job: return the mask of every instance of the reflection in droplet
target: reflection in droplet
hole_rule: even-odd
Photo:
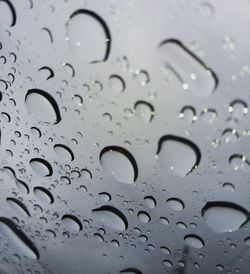
[[[76,216],[68,214],[65,214],[61,219],[63,224],[65,228],[69,229],[69,231],[78,231],[82,230],[82,225],[80,221]]]
[[[97,220],[104,223],[107,226],[115,230],[120,230],[122,231],[127,229],[128,225],[127,219],[126,218],[124,214],[116,208],[115,207],[107,206],[103,206],[99,208],[97,208],[92,210],[92,213],[96,220]]]
[[[56,124],[60,122],[61,118],[59,109],[57,104],[53,97],[48,93],[44,91],[37,89],[32,89],[27,92],[25,99],[26,106],[28,110],[31,114],[33,114],[40,120],[47,123]]]
[[[154,112],[154,107],[152,105],[145,101],[137,101],[134,106],[135,112],[138,117],[139,118],[146,124],[147,124],[152,121],[153,118],[155,113]]]
[[[107,173],[108,174],[113,177],[119,182],[130,184],[134,182],[137,178],[138,174],[138,170],[136,162],[132,154],[125,149],[121,147],[113,146],[112,146],[104,148],[101,152],[100,157],[100,161],[103,168]]]
[[[22,254],[32,259],[39,259],[39,254],[37,249],[31,241],[21,230],[17,228],[15,224],[12,220],[2,217],[0,219],[0,232],[10,244],[11,244]]]
[[[201,154],[199,148],[192,142],[187,139],[176,136],[168,135],[163,137],[159,140],[157,154],[161,164],[165,169],[173,171],[173,173],[181,177],[188,175],[192,170],[198,166],[201,158]]]
[[[170,208],[175,210],[178,211],[182,210],[184,208],[184,204],[180,199],[176,198],[171,198],[167,200],[167,203]]]
[[[61,144],[56,144],[54,147],[54,151],[58,156],[59,157],[64,160],[67,161],[73,161],[74,157],[73,153],[70,148],[65,145]]]
[[[66,39],[69,43],[72,50],[76,55],[80,61],[83,61],[91,63],[103,62],[107,60],[109,56],[111,47],[111,35],[107,25],[103,19],[98,15],[94,12],[89,10],[81,9],[74,12],[70,17],[66,25],[67,29],[67,35]]]
[[[202,248],[205,244],[202,238],[196,235],[191,234],[184,236],[184,241],[188,246],[198,249]]]
[[[249,214],[247,210],[240,206],[236,204],[228,202],[221,202],[217,201],[219,202],[208,202],[202,210],[202,215],[207,224],[217,233],[230,232],[237,230],[241,227],[247,222],[249,218]]]
[[[43,187],[34,187],[34,193],[35,195],[40,201],[44,203],[51,204],[54,202],[54,199],[52,195],[49,190]]]
[[[30,160],[30,165],[34,171],[42,176],[47,177],[47,176],[51,176],[53,172],[51,165],[46,160],[39,158],[32,158],[34,159]]]

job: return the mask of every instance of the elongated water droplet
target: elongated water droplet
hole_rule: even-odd
[[[35,116],[40,120],[47,123],[56,124],[60,122],[61,118],[59,109],[57,104],[53,97],[48,93],[44,91],[37,89],[32,89],[27,92],[25,99],[26,106],[29,112]]]
[[[21,214],[21,215],[26,217],[29,216],[30,216],[30,214],[26,206],[19,200],[15,198],[7,198],[6,200],[8,204],[17,214]]]
[[[215,73],[201,60],[196,56],[186,47],[179,41],[175,39],[164,40],[160,45],[160,52],[164,63],[169,65],[170,68],[173,68],[175,74],[177,74],[180,81],[184,89],[189,89],[192,95],[203,98],[207,97],[213,93],[216,88],[218,84],[218,79]]]
[[[119,182],[130,184],[134,182],[137,178],[138,174],[138,170],[136,162],[132,154],[125,149],[121,147],[114,146],[110,146],[103,149],[100,155],[100,161],[103,168],[107,173],[109,175],[113,177]]]
[[[92,11],[84,9],[81,9],[74,12],[70,17],[66,25],[67,29],[67,35],[66,39],[69,43],[70,47],[79,60],[87,62],[92,63],[102,62],[107,60],[109,56],[111,47],[111,35],[107,25],[103,19],[99,15]]]
[[[104,223],[107,226],[115,230],[120,230],[122,231],[127,229],[128,225],[128,223],[126,218],[124,214],[116,208],[115,207],[107,206],[102,206],[102,207],[92,210],[92,213],[96,220],[97,220]]]
[[[139,270],[135,268],[129,268],[125,269],[121,271],[120,272],[120,273],[127,274],[141,274],[143,273]]]
[[[237,230],[248,221],[249,217],[249,214],[247,210],[240,206],[236,204],[228,202],[223,202],[220,201],[216,202],[208,202],[202,210],[202,215],[207,224],[216,232],[218,233],[227,232],[231,232]]]
[[[157,154],[161,164],[165,169],[173,171],[173,173],[181,177],[185,176],[189,173],[196,167],[197,167],[199,163],[201,158],[201,154],[199,148],[192,142],[187,139],[180,137],[169,135],[162,137],[159,141]]]
[[[15,224],[12,220],[2,217],[0,219],[0,232],[13,247],[14,247],[22,254],[32,259],[38,259],[39,257],[39,253],[37,249],[31,241],[21,230],[17,228]]]

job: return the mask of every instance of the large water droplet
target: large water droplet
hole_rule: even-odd
[[[176,198],[171,198],[167,200],[167,203],[170,208],[175,210],[178,211],[182,211],[180,210],[184,209],[184,204],[180,199]]]
[[[150,222],[151,221],[151,217],[150,216],[147,212],[143,211],[140,211],[138,214],[138,218],[141,222],[146,223]]]
[[[184,89],[189,89],[192,95],[203,98],[208,96],[212,94],[216,88],[218,84],[218,79],[215,73],[201,60],[192,52],[179,41],[175,39],[164,40],[160,45],[160,52],[164,63],[168,65],[168,67],[173,69],[175,75],[178,75],[179,80],[183,86]]]
[[[130,184],[134,182],[137,179],[138,175],[138,171],[137,164],[132,154],[125,149],[121,147],[114,146],[110,146],[103,149],[100,155],[100,161],[103,168],[109,175],[113,177],[119,182]]]
[[[73,153],[70,148],[65,145],[60,144],[56,144],[54,147],[54,150],[57,155],[62,159],[64,159],[66,161],[73,161],[74,157]]]
[[[51,176],[53,172],[51,165],[46,160],[39,158],[35,158],[30,161],[30,165],[34,171],[42,176],[47,177],[47,176]]]
[[[93,215],[95,218],[97,220],[104,223],[107,226],[115,230],[126,230],[128,226],[128,223],[126,218],[124,214],[116,208],[115,207],[107,206],[102,206],[102,207],[92,210]]]
[[[37,249],[33,244],[29,238],[19,229],[18,229],[13,221],[9,219],[2,217],[0,219],[0,233],[5,237],[7,241],[11,244],[22,254],[32,259],[38,259],[39,257],[39,253]]]
[[[184,236],[184,241],[188,246],[198,249],[202,248],[205,244],[202,238],[196,235],[191,234]]]
[[[192,142],[187,139],[180,137],[169,135],[162,137],[159,141],[157,154],[159,158],[161,164],[165,169],[172,170],[174,174],[179,175],[177,176],[183,177],[190,173],[194,168],[198,166],[201,158],[201,154],[199,148]]]
[[[1,0],[0,3],[0,23],[1,27],[9,26],[13,27],[16,23],[16,13],[15,9],[10,0]]]
[[[247,222],[249,218],[249,214],[247,210],[240,206],[236,204],[228,202],[223,202],[219,201],[221,202],[208,202],[202,210],[202,214],[206,222],[214,231],[218,233],[227,232],[231,232],[237,230]]]
[[[44,203],[51,204],[54,202],[54,199],[51,193],[50,192],[50,191],[43,187],[34,187],[34,193],[35,195],[40,201]]]
[[[17,214],[21,214],[21,215],[26,217],[29,216],[30,216],[30,214],[26,206],[19,200],[15,198],[7,198],[6,200],[8,204]]]
[[[108,59],[111,47],[111,35],[106,23],[101,17],[94,12],[89,10],[81,9],[76,11],[70,16],[69,20],[66,25],[67,29],[67,39],[69,43],[72,50],[79,60],[82,61],[93,63],[105,61]]]
[[[32,89],[27,92],[25,99],[26,106],[29,112],[33,114],[35,116],[40,120],[47,123],[55,124],[60,122],[61,118],[59,109],[57,104],[53,97],[48,93],[44,91],[37,89]]]
[[[69,229],[71,231],[78,231],[82,230],[82,225],[80,221],[76,216],[68,214],[65,214],[61,219],[63,224],[65,228]]]
[[[139,270],[135,268],[129,268],[125,269],[121,271],[120,272],[120,273],[127,274],[141,274],[143,273]]]

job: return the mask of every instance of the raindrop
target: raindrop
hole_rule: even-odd
[[[71,231],[78,231],[82,230],[82,225],[80,221],[76,216],[68,214],[64,215],[61,219],[63,224],[65,228],[69,229]]]
[[[180,211],[184,209],[184,204],[180,199],[176,198],[171,198],[167,200],[167,203],[170,208],[177,211]]]
[[[190,106],[184,106],[181,110],[179,114],[179,118],[186,122],[190,124],[196,121],[197,119],[196,112],[194,108]]]
[[[13,198],[7,198],[6,200],[8,204],[17,214],[21,214],[21,215],[26,217],[30,216],[30,214],[27,208],[20,200]]]
[[[46,92],[38,89],[32,89],[27,92],[25,99],[26,106],[29,112],[36,116],[38,118],[42,121],[48,123],[55,124],[59,123],[61,119],[60,112],[58,106],[56,102],[52,96]]]
[[[163,262],[164,266],[171,267],[173,266],[173,263],[169,260],[163,260]]]
[[[169,170],[173,171],[174,174],[181,177],[184,177],[190,173],[195,168],[198,166],[201,158],[201,154],[199,148],[192,142],[187,139],[176,136],[169,135],[161,137],[159,141],[157,155],[163,168]]]
[[[125,88],[125,83],[124,81],[120,76],[116,75],[111,75],[109,78],[109,85],[112,90],[116,93],[120,93],[124,92]]]
[[[54,201],[53,195],[51,194],[49,190],[43,187],[34,187],[34,191],[33,189],[35,195],[41,202],[49,204],[52,204]]]
[[[14,7],[11,1],[9,0],[1,0],[0,3],[0,22],[1,26],[8,25],[11,27],[15,26],[16,22],[16,12]]]
[[[146,212],[144,211],[140,211],[137,216],[140,221],[144,223],[147,223],[151,221],[151,219],[150,215]]]
[[[124,214],[116,208],[115,207],[107,206],[103,206],[99,208],[97,208],[92,210],[93,215],[97,221],[102,222],[107,226],[115,230],[120,230],[122,231],[127,229],[128,225],[127,219],[126,218]]]
[[[237,230],[241,227],[247,222],[249,218],[249,214],[247,210],[240,206],[236,204],[228,202],[222,202],[216,201],[218,202],[209,202],[203,207],[202,211],[202,215],[204,219],[210,228],[211,227],[216,233],[231,232]]]
[[[171,253],[171,252],[167,247],[163,246],[161,246],[160,249],[162,252],[168,255],[172,254]]]
[[[154,107],[152,105],[145,101],[137,101],[134,106],[135,112],[139,119],[140,119],[146,124],[147,124],[152,121],[153,118],[155,114],[154,109]]]
[[[226,182],[226,183],[223,184],[223,188],[226,190],[230,191],[234,191],[235,189],[235,188],[234,184]]]
[[[144,201],[147,206],[147,207],[151,208],[151,209],[156,207],[156,200],[151,196],[146,196],[144,199]]]
[[[160,52],[164,63],[167,63],[169,67],[173,69],[175,75],[177,75],[184,89],[189,89],[192,95],[197,97],[204,98],[209,96],[214,92],[218,85],[218,79],[216,75],[209,67],[184,45],[179,41],[175,39],[169,39],[164,41],[160,45]]]
[[[37,71],[43,72],[41,73],[45,76],[43,77],[47,77],[44,79],[48,80],[54,77],[54,73],[52,69],[46,66],[42,67]]]
[[[250,164],[246,157],[246,156],[238,154],[234,154],[229,158],[229,162],[231,166],[235,171],[239,171],[240,170],[244,172],[249,172],[250,170]]]
[[[99,197],[105,202],[109,202],[111,199],[111,195],[109,193],[105,192],[101,192],[100,194],[99,192]]]
[[[248,237],[244,239],[245,244],[249,246],[250,246],[250,237]]]
[[[229,114],[230,112],[233,117],[233,118],[238,119],[238,120],[243,118],[248,112],[248,107],[246,103],[244,101],[240,100],[237,99],[230,103],[229,110],[228,108]]]
[[[120,272],[120,273],[127,274],[141,274],[143,273],[139,270],[135,268],[129,268],[125,269],[121,271]]]
[[[168,225],[169,224],[169,220],[165,217],[160,217],[160,222],[164,225]]]
[[[54,147],[54,151],[57,155],[60,158],[66,161],[73,161],[74,159],[74,157],[73,153],[70,148],[65,145],[61,144],[56,144]]]
[[[109,56],[111,47],[111,35],[107,25],[103,19],[99,15],[92,11],[84,9],[81,9],[74,12],[70,17],[66,25],[67,29],[67,35],[66,39],[69,43],[72,50],[79,60],[91,63],[103,62],[107,60]]]
[[[0,233],[5,237],[7,241],[11,244],[22,254],[32,259],[39,259],[39,253],[37,249],[31,241],[21,230],[17,228],[15,224],[12,220],[2,217],[0,219]]]
[[[227,129],[223,131],[222,136],[226,144],[227,143],[236,143],[237,141],[239,136],[236,129]]]
[[[39,158],[35,158],[31,160],[30,161],[30,165],[34,171],[42,176],[47,177],[47,176],[51,176],[53,172],[51,165],[46,160]]]
[[[143,86],[144,86],[149,83],[150,79],[148,72],[144,70],[136,70],[135,75],[136,80]]]
[[[202,238],[196,235],[191,234],[184,236],[184,241],[188,246],[198,249],[202,248],[205,244]]]
[[[134,158],[130,152],[125,149],[121,147],[113,146],[109,146],[111,147],[105,147],[101,152],[100,157],[100,161],[103,168],[107,173],[109,175],[116,179],[119,182],[130,184],[136,181],[136,180],[138,176],[138,171],[137,164]]]

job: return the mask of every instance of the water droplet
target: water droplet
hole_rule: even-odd
[[[228,110],[230,114],[231,112],[232,117],[239,120],[243,118],[248,112],[248,108],[247,103],[241,100],[237,99],[230,103],[229,109]]]
[[[233,155],[229,158],[229,162],[232,168],[236,171],[250,172],[250,164],[246,157],[244,155],[236,154],[234,155]]]
[[[249,246],[250,246],[250,237],[248,237],[244,239],[245,244]]]
[[[64,226],[71,231],[78,231],[82,230],[82,225],[80,221],[76,216],[68,214],[67,214],[65,215],[64,215],[61,219]]]
[[[157,155],[163,168],[171,171],[178,176],[183,177],[189,174],[194,168],[198,166],[201,158],[201,154],[199,148],[192,142],[187,139],[180,137],[169,135],[161,137],[159,141]]]
[[[130,152],[125,149],[121,147],[114,146],[110,146],[103,149],[100,155],[100,161],[103,168],[107,173],[109,175],[113,177],[119,182],[130,184],[134,182],[137,178],[138,174],[138,170],[136,162],[134,158]]]
[[[0,23],[2,27],[8,26],[13,27],[16,23],[16,12],[14,7],[11,1],[9,0],[1,0],[0,3]]]
[[[34,159],[30,160],[30,165],[34,171],[38,174],[45,177],[50,176],[52,175],[53,171],[51,165],[46,160],[39,158],[32,158]]]
[[[92,213],[96,220],[97,220],[100,222],[102,222],[107,226],[115,230],[120,230],[122,231],[127,229],[128,225],[128,224],[127,220],[125,216],[121,211],[114,207],[108,206],[101,206],[103,207],[97,208],[92,210]]]
[[[196,235],[191,234],[184,236],[184,241],[188,246],[198,249],[202,248],[205,244],[202,238]]]
[[[198,97],[203,98],[207,97],[213,93],[217,87],[218,83],[218,79],[216,75],[209,67],[184,45],[180,41],[173,39],[163,41],[160,45],[160,51],[162,58],[163,62],[168,64],[168,66],[174,70],[174,74],[178,75],[178,79],[181,83],[184,89],[189,89],[192,95]]]
[[[66,161],[72,161],[74,160],[74,156],[73,153],[70,148],[65,145],[61,144],[57,144],[54,146],[54,150],[58,157]]]
[[[21,230],[17,228],[15,224],[12,220],[2,217],[0,219],[0,230],[1,234],[5,237],[7,241],[11,244],[22,254],[32,259],[39,259],[39,253],[37,249],[31,241]]]
[[[168,267],[172,267],[173,265],[173,263],[169,260],[163,260],[163,265]]]
[[[151,208],[151,209],[156,207],[156,200],[151,196],[146,196],[144,199],[144,201],[147,206],[147,207]]]
[[[235,188],[234,184],[226,182],[226,183],[223,184],[223,188],[228,191],[234,191],[235,189]]]
[[[109,85],[112,90],[116,93],[119,93],[124,92],[125,88],[125,83],[124,81],[120,76],[116,75],[111,75],[109,78]]]
[[[120,272],[120,273],[127,274],[141,274],[143,273],[139,270],[135,268],[129,268],[125,269],[121,271]]]
[[[162,252],[168,255],[172,254],[171,253],[171,252],[167,247],[163,246],[161,246],[160,249]]]
[[[20,200],[13,198],[7,198],[6,200],[8,204],[17,214],[21,214],[21,216],[26,216],[24,217],[30,216],[30,214],[27,208]]]
[[[249,215],[248,211],[242,207],[236,204],[228,202],[208,202],[202,210],[202,215],[207,224],[217,233],[230,232],[237,230],[242,226],[248,221]]]
[[[42,67],[37,71],[40,71],[46,80],[50,80],[49,79],[54,77],[54,71],[50,68],[46,66]]]
[[[25,99],[26,106],[29,112],[30,113],[31,113],[35,116],[40,120],[47,123],[56,124],[60,122],[61,118],[59,109],[57,104],[53,97],[48,93],[44,91],[36,89],[32,89],[27,92]]]
[[[151,221],[151,219],[150,215],[146,212],[144,211],[140,211],[137,216],[140,221],[144,223],[147,223]]]
[[[171,198],[166,201],[168,205],[171,209],[173,209],[177,211],[180,211],[184,209],[184,204],[180,199],[176,198]]]
[[[103,62],[107,60],[109,56],[111,47],[111,35],[107,25],[103,19],[99,15],[92,11],[84,9],[81,9],[74,12],[70,17],[66,25],[67,29],[67,35],[66,39],[69,43],[72,50],[79,60],[91,63]]]
[[[35,195],[41,202],[49,204],[52,204],[54,201],[53,195],[51,194],[49,190],[43,187],[34,187],[34,191],[33,189]]]
[[[145,101],[137,101],[134,106],[135,112],[139,119],[140,119],[146,124],[147,124],[152,121],[153,118],[155,113],[154,112],[154,107],[152,105]]]
[[[109,193],[105,192],[101,192],[100,194],[99,192],[99,196],[103,201],[107,202],[111,200],[111,195]]]
[[[179,118],[186,122],[190,124],[196,121],[197,119],[196,112],[194,108],[190,106],[186,106],[182,108],[179,115]]]

